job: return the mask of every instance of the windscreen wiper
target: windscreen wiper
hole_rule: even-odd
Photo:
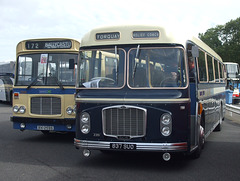
[[[135,64],[133,70],[132,79],[136,78],[135,77],[136,70],[137,66],[137,62],[135,60]],[[138,58],[139,58],[139,53],[140,45],[137,46],[137,47],[135,59]]]
[[[28,86],[27,89],[29,89],[29,88],[37,83],[39,78],[44,74],[43,73],[39,74]]]
[[[58,79],[57,77],[51,77],[55,79],[58,86],[63,90],[64,88],[62,84]]]

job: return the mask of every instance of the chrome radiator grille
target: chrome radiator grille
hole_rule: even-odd
[[[146,109],[145,109],[138,107],[133,106],[119,105],[120,106],[116,106],[108,107],[102,110],[103,125],[103,129],[104,135],[113,137],[122,138],[124,139],[138,137],[142,137],[145,135],[146,131],[146,119],[147,113]]]
[[[31,112],[32,114],[47,115],[54,115],[61,114],[61,98],[53,97],[32,97],[31,100]]]

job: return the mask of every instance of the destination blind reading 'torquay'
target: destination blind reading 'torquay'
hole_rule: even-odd
[[[120,39],[120,33],[118,32],[112,32],[108,33],[97,33],[96,36],[96,40],[116,40]]]

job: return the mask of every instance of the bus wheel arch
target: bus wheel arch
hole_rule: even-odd
[[[215,129],[213,130],[216,131],[221,131],[221,130],[222,124],[221,126],[223,119],[224,121],[223,110],[223,105],[221,101],[221,104],[219,112],[219,122]]]
[[[199,129],[198,132],[199,133],[198,138],[198,142],[197,147],[193,152],[192,154],[191,152],[191,157],[192,159],[196,159],[200,157],[203,147],[204,149],[205,139],[205,117],[204,110],[200,116],[201,117],[200,119],[200,123],[197,125],[199,125],[198,128]]]
[[[199,136],[199,140],[201,148],[202,150],[204,148],[205,142],[205,113],[203,110],[201,117],[201,119],[199,131],[200,135]]]
[[[200,124],[204,130],[205,132],[205,111],[203,111],[201,115]]]

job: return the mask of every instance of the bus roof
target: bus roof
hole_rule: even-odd
[[[235,62],[224,62],[224,64],[228,64],[237,65],[239,64]]]
[[[164,27],[157,26],[151,25],[119,25],[115,26],[107,26],[93,29],[82,37],[80,47],[98,46],[103,45],[113,45],[136,44],[179,44],[185,47],[188,40],[193,43],[213,56],[219,60],[222,61],[221,57],[207,45],[199,39],[194,37],[189,38],[185,38],[186,36],[177,32],[176,33],[167,31]]]
[[[20,41],[17,45],[16,49],[16,53],[17,55],[21,54],[25,54],[29,52],[34,53],[45,51],[49,51],[49,52],[54,50],[55,51],[63,51],[68,50],[69,53],[69,50],[74,52],[79,51],[80,43],[79,41],[74,39],[68,38],[40,38],[38,39],[29,39]],[[26,44],[28,43],[51,42],[63,42],[66,41],[71,41],[72,43],[72,44],[71,48],[60,48],[40,49],[36,48],[28,49]]]

